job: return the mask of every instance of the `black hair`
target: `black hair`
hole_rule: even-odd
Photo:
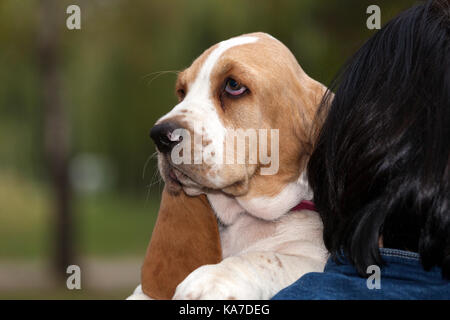
[[[450,117],[450,81],[449,28],[450,6],[448,0],[427,2],[409,9],[390,21],[369,39],[353,56],[333,83],[322,101],[317,117],[324,120],[317,134],[316,144],[308,165],[308,178],[314,193],[314,201],[324,223],[324,242],[335,262],[345,255],[356,268],[361,276],[367,276],[366,267],[373,264],[384,265],[379,250],[380,236],[384,247],[419,252],[423,267],[427,270],[434,266],[441,266],[443,276],[450,279],[450,185],[449,181]]]

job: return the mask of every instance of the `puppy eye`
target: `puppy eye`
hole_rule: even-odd
[[[226,82],[225,91],[229,94],[233,96],[239,96],[246,92],[247,90],[248,89],[244,86],[240,84],[235,80],[231,78],[228,78]]]

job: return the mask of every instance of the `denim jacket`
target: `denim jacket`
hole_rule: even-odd
[[[425,271],[421,265],[418,253],[382,248],[380,252],[385,264],[380,268],[375,266],[368,272],[369,278],[361,278],[355,269],[345,258],[340,265],[329,259],[323,273],[314,272],[306,274],[294,283],[281,291],[272,298],[276,300],[329,299],[335,300],[352,299],[443,299],[450,300],[450,281],[442,278],[441,269],[436,266],[429,271]]]

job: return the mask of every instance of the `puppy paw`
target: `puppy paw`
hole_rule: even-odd
[[[139,284],[135,290],[134,290],[133,294],[129,296],[126,300],[153,300],[152,298],[148,296],[143,292],[141,284],[140,286]]]
[[[240,275],[233,274],[230,270],[220,264],[215,265],[205,265],[195,270],[182,282],[177,287],[173,299],[176,300],[228,300],[259,299],[258,291],[257,287],[251,284],[250,282]]]

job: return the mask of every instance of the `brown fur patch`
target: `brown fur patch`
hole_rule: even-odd
[[[172,196],[164,189],[158,217],[141,271],[141,280],[143,292],[154,299],[169,299],[173,296],[176,286],[190,273],[201,265],[217,263],[221,261],[222,253],[217,223],[215,216],[205,196],[192,197],[186,196],[183,191],[177,196]]]

